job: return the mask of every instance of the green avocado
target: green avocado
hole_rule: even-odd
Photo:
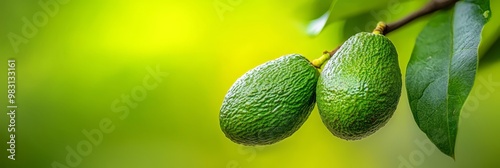
[[[319,73],[317,69],[303,56],[293,53],[265,63],[247,72],[234,83],[227,93],[222,104],[219,117],[221,129],[229,139],[236,143],[247,145],[263,145],[272,144],[291,136],[305,121],[314,107],[315,99],[315,91]]]
[[[323,122],[332,134],[343,139],[350,140],[357,140],[370,135],[386,124],[396,109],[401,93],[402,82],[400,69],[398,63],[398,55],[394,46],[390,40],[383,35],[363,32],[350,37],[339,49],[326,64],[319,78],[316,91],[316,95],[319,111]]]

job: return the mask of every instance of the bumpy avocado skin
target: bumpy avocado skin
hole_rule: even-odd
[[[219,118],[220,122],[220,126],[225,135],[234,142],[245,145],[265,145],[275,143],[283,139],[292,135],[305,121],[314,107],[315,101],[315,91],[319,73],[317,69],[303,56],[293,53],[265,63],[247,72],[234,83],[227,93],[222,104]]]
[[[350,140],[357,140],[370,135],[386,124],[396,109],[401,93],[402,82],[400,69],[398,63],[398,56],[395,47],[389,39],[382,35],[363,32],[350,37],[332,57],[326,64],[319,78],[316,91],[319,111],[323,122],[332,134],[343,139]]]

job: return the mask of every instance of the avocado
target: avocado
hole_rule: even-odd
[[[263,145],[272,144],[291,136],[304,122],[307,119],[315,104],[315,93],[319,72],[305,57],[297,54],[293,54],[283,56],[279,58],[265,63],[247,72],[234,83],[225,96],[220,111],[219,119],[221,129],[229,139],[236,143],[247,145]]]
[[[339,49],[326,64],[319,78],[316,91],[316,95],[319,112],[323,122],[332,134],[343,139],[350,140],[357,140],[370,135],[386,124],[396,109],[401,93],[402,82],[400,69],[398,63],[398,55],[394,46],[390,40],[381,34],[363,32],[350,37]]]

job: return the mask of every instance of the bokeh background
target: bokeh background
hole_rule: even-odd
[[[17,84],[16,161],[7,159],[8,117],[5,113],[0,116],[0,168],[79,167],[85,168],[190,167],[486,167],[500,167],[500,125],[499,119],[500,83],[500,20],[496,13],[500,13],[500,1],[492,0],[491,5],[493,17],[485,27],[480,50],[481,58],[475,85],[462,113],[456,147],[456,160],[451,159],[438,151],[418,128],[411,115],[405,89],[396,112],[387,125],[371,136],[359,141],[346,141],[335,137],[323,126],[316,108],[302,127],[292,136],[274,145],[259,147],[246,147],[233,143],[225,137],[219,127],[218,114],[224,95],[235,80],[251,68],[285,54],[300,53],[311,59],[319,57],[323,51],[335,48],[356,31],[371,31],[376,20],[394,21],[421,7],[427,1],[419,0],[339,0],[339,7],[334,10],[335,21],[327,25],[317,37],[306,35],[306,23],[322,15],[329,7],[330,1],[320,0],[275,1],[257,0],[200,0],[188,1],[166,0],[125,1],[77,0],[1,0],[0,5],[0,63],[1,112],[6,113],[7,100],[6,85],[7,59],[15,59],[17,64]],[[416,21],[388,35],[398,49],[400,65],[404,73],[417,35],[427,21],[427,17]],[[101,143],[84,146],[89,140],[83,132],[99,129],[102,121],[110,122],[113,130],[103,134]],[[9,40],[9,32],[22,36],[27,23],[32,25],[34,16],[38,24],[16,51]],[[70,151],[79,149],[85,153],[77,160]],[[159,81],[152,77],[150,71],[162,71]],[[144,90],[144,78],[156,87]],[[42,7],[53,2],[56,6]],[[128,109],[128,115],[123,115],[124,109]]]

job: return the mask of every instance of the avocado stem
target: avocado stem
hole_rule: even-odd
[[[379,34],[384,35],[384,32],[387,26],[384,22],[380,21],[380,23],[379,21],[376,27],[373,31],[372,33],[375,34]]]
[[[311,62],[313,66],[319,69],[326,61],[330,59],[331,55],[329,51],[324,51],[321,57],[320,57],[316,59],[315,59]]]

